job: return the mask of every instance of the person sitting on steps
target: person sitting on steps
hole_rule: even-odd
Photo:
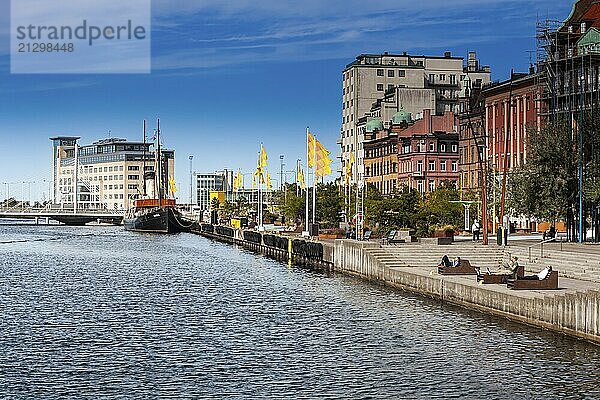
[[[441,260],[439,264],[438,263],[438,267],[450,267],[452,264],[448,256],[449,255],[444,255]]]

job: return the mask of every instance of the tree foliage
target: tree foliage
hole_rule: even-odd
[[[419,236],[429,236],[433,230],[440,229],[447,227],[458,228],[464,222],[463,218],[464,208],[460,203],[453,203],[451,202],[460,200],[460,194],[455,188],[449,185],[443,185],[427,195],[420,204],[418,211],[415,216],[415,227]]]
[[[527,152],[527,164],[519,169],[510,176],[507,196],[508,206],[518,214],[539,219],[555,220],[565,215],[569,207],[575,203],[578,191],[578,143],[568,123],[563,121],[548,125],[539,130],[534,128],[528,129]]]

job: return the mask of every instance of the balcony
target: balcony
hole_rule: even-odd
[[[425,176],[424,171],[416,171],[412,173],[413,177],[413,178],[418,179],[423,179]]]

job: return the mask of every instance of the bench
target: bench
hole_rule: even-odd
[[[442,275],[477,275],[477,269],[471,265],[469,261],[465,259],[461,259],[458,267],[446,266],[438,266],[438,273]]]
[[[369,231],[365,231],[363,236],[363,240],[365,241],[369,241],[371,237],[372,231],[368,230]]]
[[[524,266],[518,266],[515,272],[510,274],[496,274],[488,272],[484,274],[479,273],[477,276],[477,281],[483,284],[506,284],[509,279],[516,279],[524,277]]]
[[[383,245],[384,244],[388,244],[392,242],[390,241],[393,241],[396,235],[397,231],[395,230],[391,230],[386,236],[381,239]]]
[[[551,271],[545,279],[541,280],[536,275],[528,277],[524,277],[515,279],[510,279],[507,281],[507,285],[510,289],[517,290],[558,290],[558,271]]]

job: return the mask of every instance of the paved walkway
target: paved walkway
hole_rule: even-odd
[[[584,293],[591,290],[600,291],[600,283],[590,282],[565,278],[559,278],[559,290],[513,290],[508,288],[506,284],[490,284],[484,285],[478,283],[474,275],[462,275],[458,276],[437,274],[437,268],[409,267],[392,267],[389,269],[425,276],[433,277],[442,280],[461,283],[461,284],[491,291],[508,294],[515,297],[530,298],[549,298],[557,296],[562,296],[567,293]]]

